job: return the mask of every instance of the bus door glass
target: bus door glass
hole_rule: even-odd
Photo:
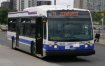
[[[42,20],[43,24],[43,37],[46,41],[47,35],[47,33],[46,35],[47,31],[46,25],[47,21],[47,18],[45,17],[44,16]]]
[[[42,56],[43,44],[43,26],[42,17],[38,17],[37,19],[36,17],[36,38],[35,36],[36,40],[36,52],[37,54],[41,54]]]

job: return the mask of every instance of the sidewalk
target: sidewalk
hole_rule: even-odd
[[[105,39],[103,39],[101,38],[99,42],[98,43],[98,44],[102,44],[105,45]]]
[[[96,44],[104,44],[105,46],[105,30],[103,30],[102,32],[101,30],[100,38],[99,42],[96,42]],[[94,37],[95,35],[97,31],[98,30],[94,30]]]
[[[101,34],[99,42],[96,43],[100,44],[104,44],[105,46],[105,34]]]

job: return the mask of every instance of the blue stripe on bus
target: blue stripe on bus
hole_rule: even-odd
[[[56,48],[54,48],[54,45],[50,46],[46,44],[43,44],[43,48],[47,50],[65,50],[65,46],[59,46]],[[88,47],[86,49],[84,45],[80,45],[80,47],[73,47],[75,48],[71,47],[72,48],[68,50],[93,50],[94,48],[94,44],[92,45],[88,45]],[[20,38],[19,41],[20,42],[27,44],[31,44],[31,41],[24,39]],[[16,38],[15,37],[15,39],[16,39]]]
[[[19,42],[22,42],[27,44],[31,44],[31,41],[24,39],[21,38],[20,40],[19,38]]]
[[[21,42],[27,44],[31,44],[31,41],[25,39],[19,38],[19,42]],[[16,40],[16,37],[13,38]]]

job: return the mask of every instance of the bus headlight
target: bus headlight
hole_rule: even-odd
[[[57,48],[59,46],[55,45],[54,44],[54,48]]]
[[[54,48],[58,48],[58,45],[56,44],[54,44]]]
[[[87,48],[89,44],[88,42],[85,42],[85,46],[84,44],[85,48]]]
[[[89,45],[85,44],[85,48],[89,47],[87,46]]]

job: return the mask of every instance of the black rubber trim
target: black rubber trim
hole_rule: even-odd
[[[62,55],[66,56],[64,55],[75,56],[87,56],[95,54],[95,50],[77,50],[79,51],[71,50],[67,50],[65,51],[46,51],[46,55],[49,56],[64,56]]]

